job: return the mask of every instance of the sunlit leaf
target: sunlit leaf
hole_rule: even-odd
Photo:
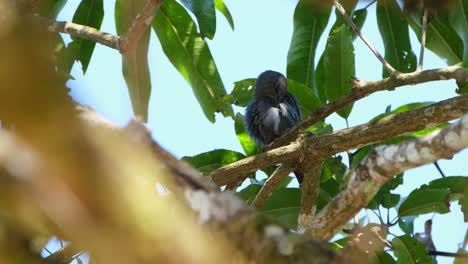
[[[231,14],[229,10],[225,4],[223,0],[214,0],[215,8],[222,13],[228,22],[232,30],[234,30],[234,22]]]
[[[198,24],[200,28],[201,35],[210,39],[213,39],[216,29],[216,22],[215,5],[213,0],[181,0],[180,2],[188,9],[194,14],[197,19]]]
[[[231,105],[226,102],[223,98],[227,94],[208,46],[201,36],[197,33],[196,26],[188,13],[180,4],[173,0],[165,0],[158,11],[153,20],[152,26],[158,37],[162,46],[164,52],[174,66],[188,82],[191,86],[198,101],[202,108],[205,115],[211,122],[215,121],[215,112],[221,112],[225,116],[232,116],[234,115]]]
[[[183,157],[182,159],[190,164],[201,172],[205,174],[209,173],[214,170],[221,167],[239,160],[245,158],[245,155],[241,153],[229,150],[222,149],[215,150],[199,154],[195,156],[189,157]]]
[[[73,17],[72,22],[83,25],[89,26],[100,30],[104,15],[103,4],[103,0],[82,0],[79,5]],[[73,42],[68,45],[72,46],[77,58],[82,64],[83,73],[85,73],[87,69],[96,44],[95,42],[78,37],[73,37],[72,35]]]
[[[406,73],[416,71],[416,56],[412,50],[409,35],[408,26],[403,13],[398,4],[395,0],[382,0],[377,2],[377,20],[380,32],[385,48],[385,60],[397,70]],[[391,75],[383,68],[383,77],[385,78]]]
[[[148,50],[150,38],[150,29],[148,28],[135,47],[133,51],[122,57],[122,67],[123,75],[127,85],[131,101],[134,114],[141,117],[146,121],[148,118],[148,108],[151,91],[151,82],[148,61]],[[125,0],[117,0],[115,8],[115,18],[117,33],[122,35],[129,29],[145,2],[144,0],[129,1]]]

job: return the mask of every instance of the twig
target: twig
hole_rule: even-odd
[[[437,161],[435,162],[434,163],[434,164],[436,168],[444,179],[446,176],[439,165]]]
[[[417,71],[422,71],[423,67],[424,57],[425,48],[426,40],[427,29],[428,19],[428,12],[429,14],[428,8],[425,8],[423,12],[422,22],[421,41],[420,54],[419,61],[417,69]]]
[[[264,203],[272,193],[279,185],[286,176],[294,170],[293,168],[285,165],[280,165],[267,180],[260,190],[258,194],[257,194],[252,203],[252,205],[256,208],[261,208]]]
[[[354,32],[358,35],[374,54],[388,72],[392,75],[396,74],[397,72],[382,56],[373,45],[367,39],[361,32],[359,28],[355,25],[351,18],[347,15],[345,10],[341,4],[337,1],[335,0],[333,2],[338,11],[342,14],[344,18],[350,26]]]
[[[457,153],[468,146],[468,114],[454,124],[441,130],[439,133],[394,145],[384,145],[376,147],[357,167],[351,170],[345,175],[345,179],[349,179],[344,185],[343,190],[324,208],[317,214],[312,223],[312,228],[306,232],[314,238],[326,240],[332,237],[335,233],[341,229],[341,226],[347,223],[351,217],[367,204],[371,198],[375,195],[383,184],[397,174],[409,169],[425,164],[431,163],[438,159],[450,157]]]
[[[120,39],[120,52],[125,55],[132,51],[136,46],[136,45],[146,30],[150,25],[152,21],[154,15],[156,11],[160,6],[163,0],[147,0],[143,8],[139,14],[135,18],[132,24],[128,30]]]
[[[75,255],[80,254],[80,250],[78,250],[70,244],[66,244],[68,245],[63,246],[52,254],[46,257],[44,262],[47,264],[66,264],[72,261]]]
[[[403,74],[399,74],[382,80],[376,81],[354,80],[353,87],[351,94],[329,103],[321,107],[315,111],[284,135],[273,142],[270,148],[273,149],[287,144],[296,139],[297,135],[307,128],[332,114],[347,105],[378,91],[393,90],[398,87],[406,86],[407,87],[413,87],[407,85],[411,85],[438,80],[443,80],[454,79],[458,81],[468,81],[468,70],[458,66],[448,66],[450,67]]]
[[[423,107],[418,109],[396,114],[392,114],[377,121],[373,121],[365,124],[341,130],[328,134],[311,137],[306,136],[288,145],[267,151],[260,154],[243,159],[220,168],[209,173],[214,182],[220,186],[245,178],[252,172],[261,168],[280,163],[285,163],[294,161],[300,158],[300,154],[306,157],[312,156],[315,157],[319,156],[326,157],[349,149],[353,149],[399,135],[410,132],[426,129],[428,124],[435,125],[461,117],[468,112],[468,95],[463,95]]]
[[[427,253],[429,253],[429,255],[442,256],[450,257],[461,258],[468,258],[468,253],[455,253],[440,251],[431,250]]]
[[[34,17],[37,19],[48,24],[48,30],[52,32],[66,33],[73,36],[89,40],[120,51],[119,44],[119,37],[96,29],[91,27],[78,24],[70,22],[54,21],[45,18],[39,17]]]
[[[374,0],[372,1],[363,8],[363,9],[367,9],[368,8],[372,5],[378,1],[376,0]]]

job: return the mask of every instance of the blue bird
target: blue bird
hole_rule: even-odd
[[[297,123],[301,121],[301,115],[298,102],[295,96],[288,92],[287,87],[287,80],[283,74],[269,70],[262,73],[257,77],[253,97],[247,106],[244,119],[246,129],[249,135],[260,148],[264,150],[277,138],[284,134]],[[300,171],[295,171],[296,177],[301,185],[303,178],[303,173]]]

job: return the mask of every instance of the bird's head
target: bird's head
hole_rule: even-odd
[[[262,73],[257,77],[256,81],[254,95],[255,99],[260,100],[270,100],[275,103],[279,104],[287,94],[287,80],[283,74],[277,72],[269,70]]]

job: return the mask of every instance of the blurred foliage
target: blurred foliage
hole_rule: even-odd
[[[11,131],[0,130],[0,263],[43,263],[39,252],[52,237],[72,242],[77,251],[87,251],[97,263],[217,263],[229,258],[234,251],[224,237],[207,233],[196,222],[191,211],[179,198],[171,172],[160,160],[156,160],[146,145],[136,143],[114,130],[87,126],[76,118],[76,110],[65,86],[74,63],[80,61],[84,74],[91,67],[95,43],[75,37],[68,44],[61,35],[48,32],[34,24],[23,21],[9,1],[0,0],[0,10],[12,10],[3,14],[0,29],[0,115],[2,127]],[[182,159],[205,174],[261,151],[250,138],[244,128],[243,115],[238,110],[248,104],[255,88],[255,79],[250,76],[236,82],[229,93],[226,89],[207,41],[216,37],[216,16],[221,13],[234,31],[234,19],[223,0],[164,0],[135,50],[122,58],[123,72],[135,115],[148,119],[149,98],[153,89],[148,60],[151,38],[157,37],[167,58],[189,84],[208,121],[215,122],[215,112],[233,119],[235,133],[244,153],[223,149],[213,150]],[[364,63],[354,53],[355,33],[336,10],[334,17],[331,1],[301,0],[297,3],[291,22],[294,27],[286,60],[287,66],[288,88],[298,99],[303,117],[308,116],[325,104],[350,94],[357,63]],[[467,65],[468,57],[468,0],[448,1],[402,1],[390,0],[368,1],[346,0],[340,2],[360,29],[364,26],[369,11],[367,6],[374,4],[380,34],[385,51],[385,59],[399,72],[413,72],[416,66],[416,56],[408,36],[413,33],[421,37],[421,3],[430,10],[426,47],[449,64]],[[378,263],[432,263],[423,246],[413,237],[415,217],[428,213],[449,213],[451,201],[458,201],[464,214],[464,220],[468,222],[468,182],[466,176],[453,176],[431,181],[403,197],[393,191],[403,183],[403,175],[397,175],[384,185],[368,204],[368,209],[380,212],[381,207],[397,213],[395,222],[385,222],[379,214],[382,227],[397,225],[406,235],[392,238],[391,247],[382,245],[374,252],[367,251],[369,258]],[[350,152],[348,163],[339,155],[326,159],[322,169],[317,211],[321,210],[339,193],[348,169],[357,166],[377,145],[393,144],[423,136],[449,124],[447,123],[365,146]],[[259,211],[285,224],[292,229],[296,228],[302,193],[291,176],[287,177]],[[102,0],[81,0],[71,21],[100,29],[105,13]],[[117,0],[114,17],[117,34],[124,35],[146,1]],[[72,2],[64,0],[25,1],[31,12],[54,20],[64,6]],[[251,202],[264,183],[252,173],[250,183],[246,181],[237,195],[247,202]],[[425,106],[431,102],[418,102],[404,105],[392,110],[391,106],[370,121],[376,121],[390,114],[413,110]],[[334,128],[323,119],[306,130],[316,135],[332,133]],[[352,235],[333,244],[342,251],[354,241]],[[336,112],[347,120],[352,112],[352,103]],[[320,40],[325,41],[325,49],[320,55],[316,50]],[[468,92],[467,83],[459,83],[458,93]],[[154,192],[156,182],[164,186],[165,192]],[[275,167],[262,169],[268,177]],[[383,251],[384,247],[393,250],[393,256]],[[184,254],[173,254],[176,248]],[[31,250],[30,244],[35,244],[37,249]],[[383,70],[383,78],[390,75]],[[432,6],[438,2],[448,4]],[[385,231],[383,239],[389,239]]]

